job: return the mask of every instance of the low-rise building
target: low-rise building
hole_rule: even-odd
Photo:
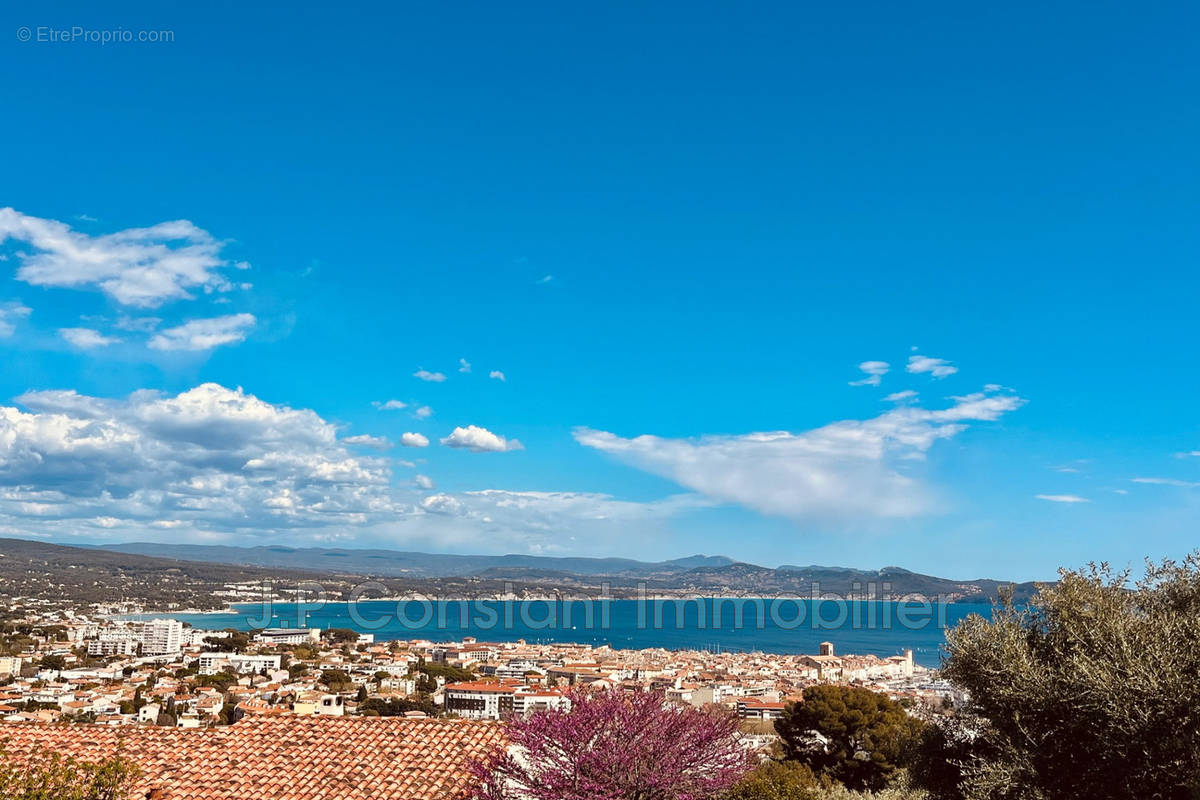
[[[278,655],[252,655],[223,652],[201,653],[197,658],[197,669],[202,674],[214,674],[225,671],[233,672],[238,674],[249,673],[257,673],[264,670],[271,671],[280,669],[282,656]]]
[[[319,644],[321,631],[319,628],[302,629],[280,628],[268,628],[260,631],[255,635],[254,641],[266,644]]]
[[[513,682],[474,681],[448,684],[444,687],[444,706],[447,712],[469,719],[499,719],[515,711],[515,696],[520,686]]]

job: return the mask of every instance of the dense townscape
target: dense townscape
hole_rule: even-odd
[[[0,642],[0,790],[19,800],[227,800],[251,796],[323,800],[471,798],[475,800],[583,800],[594,797],[681,800],[997,800],[1001,798],[1185,800],[1197,791],[1200,651],[1200,554],[1151,565],[1140,580],[1102,568],[1064,573],[1059,584],[1043,587],[1031,605],[1001,604],[989,619],[973,614],[947,632],[946,657],[936,674],[913,663],[911,650],[891,657],[840,654],[834,641],[821,643],[819,652],[793,655],[662,649],[625,650],[583,644],[430,640],[382,641],[347,628],[201,629],[166,616],[130,619],[29,597],[5,608]]]
[[[498,720],[511,713],[526,714],[541,708],[569,708],[568,689],[582,687],[659,692],[668,701],[697,706],[721,705],[746,720],[773,720],[808,687],[826,682],[862,686],[935,709],[952,702],[952,689],[913,661],[911,651],[892,657],[836,654],[833,642],[812,655],[662,650],[620,650],[605,646],[478,641],[469,637],[453,642],[422,640],[375,642],[373,636],[344,629],[265,629],[252,632],[195,629],[169,617],[135,622],[96,620],[80,615],[46,612],[7,621],[0,664],[0,718],[8,722],[94,722],[105,725],[152,724],[191,728],[232,723],[246,714],[451,716]]]
[[[1200,380],[1195,346],[1200,288],[1200,3],[724,2],[196,2],[62,0],[6,4],[0,209],[0,800],[1200,800]]]

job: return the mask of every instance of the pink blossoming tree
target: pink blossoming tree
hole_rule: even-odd
[[[738,721],[730,714],[665,703],[659,694],[606,691],[573,693],[571,711],[542,710],[526,718],[514,717],[507,721],[510,747],[473,766],[475,800],[709,800],[728,788],[753,765],[749,753],[738,741]]]

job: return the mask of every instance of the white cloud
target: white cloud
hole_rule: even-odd
[[[460,366],[458,371],[461,373],[471,373],[471,364],[464,357],[459,359]]]
[[[406,447],[415,447],[420,448],[428,446],[429,440],[427,437],[419,433],[411,432],[406,432],[401,435],[400,440],[401,444]]]
[[[413,376],[423,381],[430,382],[443,382],[446,380],[446,376],[442,373],[438,372],[431,372],[424,369],[420,369],[412,374]]]
[[[548,274],[535,281],[536,284],[546,284],[552,282],[554,279],[554,275]]]
[[[386,411],[397,410],[401,410],[407,407],[407,403],[395,399],[391,399],[386,401],[375,401],[371,404],[377,409]]]
[[[919,374],[924,373],[929,373],[935,378],[941,379],[958,372],[958,368],[951,365],[952,363],[940,358],[934,358],[921,355],[912,355],[909,359],[906,369],[909,373]]]
[[[16,322],[29,317],[32,312],[30,308],[17,301],[0,302],[0,338],[6,338],[14,335]]]
[[[1073,504],[1092,502],[1090,500],[1076,495],[1066,494],[1037,494],[1036,498],[1046,501],[1058,503]]]
[[[150,333],[163,321],[156,317],[133,317],[122,315],[114,323],[114,327],[120,330],[134,332]]]
[[[885,399],[888,401],[897,403],[915,399],[918,397],[918,393],[913,390],[903,390],[887,395]]]
[[[454,448],[467,449],[473,452],[503,452],[523,449],[523,445],[516,439],[509,440],[486,429],[475,425],[469,425],[465,427],[456,427],[449,436],[442,438],[440,441],[443,446]]]
[[[1182,452],[1175,455],[1180,458],[1185,458],[1200,457],[1200,450],[1192,450],[1194,451]]]
[[[66,223],[24,215],[9,207],[0,210],[0,243],[10,239],[29,245],[34,252],[17,254],[20,262],[16,278],[36,286],[99,290],[120,304],[137,307],[156,307],[170,300],[191,298],[193,291],[231,291],[234,287],[219,271],[231,265],[220,253],[223,243],[189,221],[181,220],[160,223],[151,227],[129,229],[101,236],[92,236],[74,231]]]
[[[272,404],[239,390],[206,383],[176,396],[145,390],[117,399],[97,398],[69,390],[28,392],[14,406],[0,406],[0,531],[7,535],[67,540],[83,534],[90,541],[176,541],[245,544],[249,540],[315,544],[344,543],[420,549],[460,547],[489,552],[538,552],[569,548],[573,553],[611,554],[614,537],[626,536],[635,541],[669,531],[666,520],[712,502],[694,494],[641,503],[586,493],[485,491],[429,495],[422,478],[395,484],[388,459],[352,453],[335,426],[313,411]]]
[[[414,416],[419,419],[425,419],[432,416],[433,412],[432,408],[426,405],[418,408],[413,411]]]
[[[213,318],[193,320],[179,326],[162,330],[149,340],[149,348],[166,351],[196,351],[207,350],[223,345],[243,342],[258,320],[251,314],[242,313]]]
[[[712,506],[712,501],[694,494],[673,495],[657,501],[642,503],[619,500],[603,493],[511,491],[493,489],[449,494],[443,493],[426,497],[421,503],[423,510],[431,514],[468,519],[503,529],[518,529],[554,537],[564,530],[577,529],[608,530],[611,537],[612,523],[629,523],[668,518],[687,511]]]
[[[29,411],[0,406],[0,521],[37,518],[42,526],[69,532],[71,521],[108,517],[127,521],[126,528],[146,527],[160,519],[176,520],[205,529],[257,533],[303,528],[322,530],[379,520],[399,507],[388,487],[389,475],[385,461],[351,455],[337,439],[336,428],[311,411],[269,404],[251,395],[214,384],[205,384],[173,397],[145,390],[117,400],[89,397],[73,391],[31,391],[16,400]]]
[[[111,345],[123,341],[118,338],[106,336],[93,329],[85,328],[61,328],[58,332],[62,338],[75,347],[82,349],[89,349]]]
[[[498,370],[492,370],[489,374],[489,378],[498,380],[502,382],[506,382],[506,376],[502,371]]]
[[[387,438],[364,434],[344,437],[342,440],[345,444],[368,447],[373,449],[382,450],[386,450],[392,447],[391,443]]]
[[[867,375],[863,379],[849,382],[851,386],[858,386],[865,385],[878,386],[881,384],[882,378],[890,369],[890,365],[886,362],[882,361],[865,361],[859,364],[859,370]]]
[[[955,437],[972,422],[994,421],[1025,403],[1017,395],[979,393],[956,398],[949,408],[932,410],[913,406],[897,407],[871,419],[839,421],[798,434],[784,431],[671,439],[648,435],[627,439],[608,432],[579,428],[574,435],[581,444],[601,450],[633,466],[663,477],[719,501],[735,503],[763,513],[799,519],[831,519],[854,520],[915,517],[936,510],[934,492],[909,471],[937,441]]]
[[[1200,482],[1195,482],[1169,478],[1153,477],[1140,477],[1131,479],[1134,483],[1154,485],[1162,485],[1180,488],[1200,488]]]
[[[435,488],[435,482],[428,476],[421,474],[414,475],[414,484],[419,488],[423,490],[431,490]]]

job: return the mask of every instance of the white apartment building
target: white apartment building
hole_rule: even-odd
[[[571,707],[571,702],[569,697],[561,691],[552,689],[539,689],[519,690],[514,696],[514,714],[528,715],[542,710],[556,710],[569,711]]]
[[[198,671],[202,674],[211,675],[227,670],[237,673],[257,673],[263,670],[274,671],[281,669],[281,655],[247,655],[223,652],[201,653],[197,660]]]
[[[480,720],[499,719],[515,711],[515,696],[519,687],[511,683],[479,682],[461,682],[446,685],[444,689],[444,706],[447,711],[468,719]]]
[[[19,675],[21,670],[22,660],[20,657],[6,657],[0,657],[0,676]]]
[[[181,621],[170,619],[155,619],[137,624],[136,629],[142,643],[142,654],[148,656],[173,655],[181,652],[184,639],[184,627]]]
[[[506,678],[523,679],[527,673],[532,673],[545,674],[545,670],[538,667],[535,661],[528,660],[514,660],[494,668],[494,675],[499,678]]]
[[[447,711],[469,719],[500,719],[511,714],[529,714],[539,710],[559,709],[570,710],[570,699],[561,691],[551,688],[534,688],[511,681],[493,682],[479,681],[449,684],[444,687],[444,706]]]
[[[206,639],[213,638],[225,639],[230,637],[231,633],[225,630],[217,631],[209,630],[193,629],[189,631],[185,637],[185,643],[194,646],[202,646],[207,644]]]
[[[137,654],[139,642],[132,634],[121,638],[107,638],[88,642],[87,651],[89,656],[131,656]]]
[[[743,719],[762,720],[778,719],[782,714],[786,705],[783,701],[774,701],[753,697],[747,697],[737,701],[736,711],[738,716]]]
[[[279,628],[268,628],[262,630],[254,637],[254,641],[269,644],[314,644],[319,642],[321,630],[317,628],[303,629]]]

